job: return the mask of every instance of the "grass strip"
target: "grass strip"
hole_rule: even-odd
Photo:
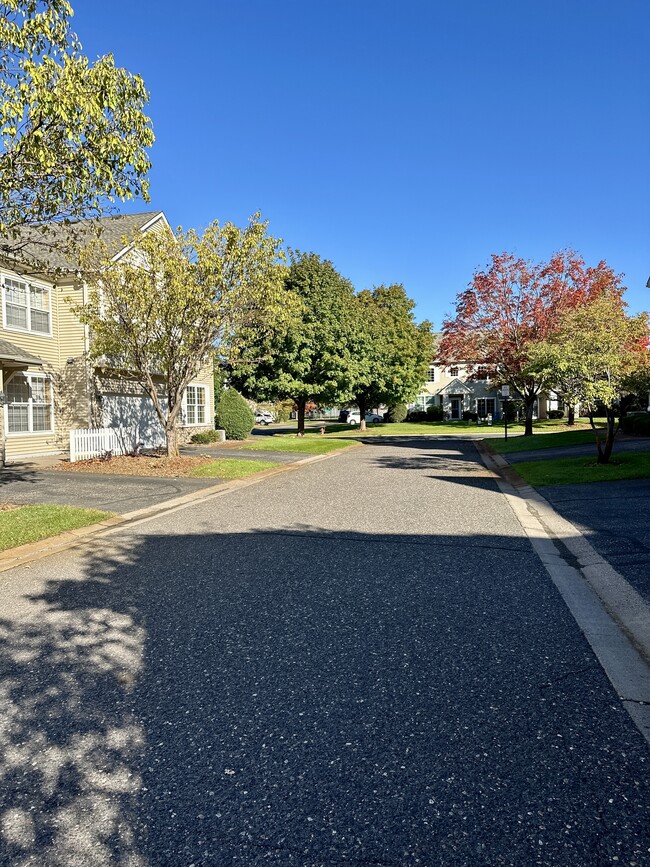
[[[516,465],[516,471],[530,484],[535,487],[550,485],[560,485],[634,479],[650,478],[650,452],[627,452],[613,455],[609,464],[601,465],[597,464],[595,455],[591,458],[569,458],[523,462]]]
[[[0,512],[0,551],[48,538],[68,530],[78,529],[111,517],[113,513],[91,509],[87,509],[69,506],[42,504],[43,505],[29,505],[6,511]]]
[[[281,465],[280,462],[271,461],[223,458],[193,467],[190,476],[201,478],[217,478],[231,480],[244,478]]]
[[[348,447],[351,443],[345,440],[321,437],[321,435],[300,437],[293,435],[276,435],[265,437],[258,437],[253,441],[242,444],[242,449],[258,451],[285,452],[314,455],[326,454],[339,449]]]
[[[566,431],[555,433],[546,433],[542,436],[525,437],[519,434],[506,440],[492,438],[484,440],[495,453],[506,454],[567,446],[590,444],[596,448],[594,432],[590,430],[578,430],[574,431]]]

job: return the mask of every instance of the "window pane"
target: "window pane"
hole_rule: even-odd
[[[13,405],[7,407],[8,421],[8,429],[11,433],[28,431],[28,405]]]
[[[29,389],[27,379],[21,375],[15,375],[6,386],[7,401],[10,403],[27,403],[29,398]]]
[[[30,287],[30,305],[32,310],[48,311],[49,307],[48,302],[48,294],[46,290],[35,287]]]
[[[49,313],[38,310],[31,310],[31,330],[43,333],[49,333]]]
[[[194,405],[187,403],[187,424],[196,424],[195,409],[196,409]]]
[[[197,417],[196,424],[205,424],[205,406],[200,404],[197,408]]]
[[[45,404],[43,405],[34,405],[32,409],[33,417],[32,421],[33,421],[32,427],[33,431],[49,431],[51,428],[51,410],[50,405]]]
[[[6,306],[6,325],[9,327],[27,328],[27,311],[26,307],[19,307],[15,305],[7,303]]]
[[[17,305],[27,307],[27,285],[21,282],[8,278],[5,280],[6,294],[6,301]]]
[[[196,403],[201,406],[205,405],[205,389],[198,387],[196,389]]]

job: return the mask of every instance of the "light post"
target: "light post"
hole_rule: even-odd
[[[504,421],[505,441],[507,441],[508,435],[508,412],[507,408],[508,404],[508,399],[510,394],[509,385],[502,385],[501,391],[504,407]]]

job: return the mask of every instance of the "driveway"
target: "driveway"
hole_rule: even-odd
[[[74,472],[70,473],[42,470],[13,470],[9,467],[0,470],[0,498],[5,502],[23,505],[47,503],[93,508],[122,514],[156,504],[217,484],[222,480],[214,478],[208,479],[180,478],[176,479],[127,476],[112,476]]]
[[[103,536],[100,544],[65,552],[4,573],[0,598],[0,777],[0,828],[6,864],[62,867],[276,865],[280,867],[546,865],[552,867],[649,864],[650,754],[506,501],[469,442],[406,440],[388,445],[379,442],[192,506]]]
[[[515,453],[509,453],[501,455],[512,464],[537,460],[548,460],[575,457],[597,457],[597,450],[595,442],[588,444],[539,449]],[[614,447],[614,460],[616,453],[645,452],[650,451],[650,438],[617,440]]]
[[[581,530],[600,554],[608,560],[637,590],[650,604],[650,479],[642,479],[584,484],[540,487],[539,492],[549,500],[557,511]]]

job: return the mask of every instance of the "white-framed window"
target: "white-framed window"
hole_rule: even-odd
[[[48,288],[33,284],[11,277],[4,277],[2,281],[3,316],[5,327],[10,330],[25,331],[51,336],[51,293]]]
[[[488,375],[488,370],[487,366],[480,365],[477,369],[477,378],[480,380],[488,380],[489,376]]]
[[[448,372],[450,377],[457,377],[459,374],[459,367],[457,366],[450,366]]]
[[[188,385],[185,394],[185,425],[202,425],[206,423],[206,387],[201,385]]]
[[[427,380],[429,382],[435,382],[435,367],[434,365],[430,365]]]
[[[5,385],[6,403],[6,434],[39,433],[53,432],[53,406],[51,381],[49,377],[44,375],[16,373]]]

